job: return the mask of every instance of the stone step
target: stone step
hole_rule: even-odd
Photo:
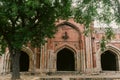
[[[74,75],[81,74],[81,73],[74,71],[58,71],[56,72],[48,72],[47,75]]]
[[[67,77],[64,77],[60,78],[40,78],[35,80],[120,80],[120,79],[108,78],[71,78]]]

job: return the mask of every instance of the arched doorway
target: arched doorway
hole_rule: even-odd
[[[20,66],[20,72],[23,72],[28,71],[29,67],[29,55],[26,53],[22,51],[21,51],[19,64]]]
[[[107,51],[105,51],[105,52],[101,54],[101,66],[103,71],[117,71],[118,69],[118,62],[117,55],[111,51],[109,50]]]
[[[74,52],[66,48],[63,49],[57,53],[57,71],[74,71],[75,69],[75,65]]]

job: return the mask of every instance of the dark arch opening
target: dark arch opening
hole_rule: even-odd
[[[74,71],[75,69],[75,65],[74,52],[73,52],[70,50],[66,48],[63,49],[57,53],[57,71]]]
[[[109,71],[117,71],[118,69],[118,62],[117,55],[111,51],[107,50],[109,51],[105,51],[101,56],[101,62],[102,70]]]
[[[20,66],[20,72],[23,72],[28,71],[29,67],[29,55],[26,53],[22,51],[21,51],[19,64]]]

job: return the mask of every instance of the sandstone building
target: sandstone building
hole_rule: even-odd
[[[100,28],[96,28],[92,29],[95,30],[87,36],[86,36],[83,34],[85,29],[84,25],[76,23],[71,19],[67,21],[62,20],[56,23],[57,31],[53,38],[51,39],[47,39],[47,43],[41,47],[37,48],[33,48],[29,45],[27,46],[23,46],[21,50],[20,63],[20,71],[23,72],[41,72],[46,73],[50,72],[52,73],[64,71],[67,72],[71,71],[76,72],[85,73],[89,73],[105,71],[120,71],[120,29],[118,28],[114,29],[115,33],[115,37],[112,41],[107,44],[107,47],[105,51],[103,52],[101,52],[100,48],[100,44],[99,44],[101,39],[104,34],[104,29]],[[3,73],[10,72],[10,63],[9,52],[7,52],[1,56],[0,57],[0,73]],[[93,27],[93,24],[91,24],[91,27]]]

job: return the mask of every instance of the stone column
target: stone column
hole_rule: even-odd
[[[3,71],[3,62],[4,56],[2,56],[4,55],[0,56],[0,73],[4,72]]]
[[[40,65],[40,71],[43,72],[44,72],[44,54],[43,50],[44,52],[44,48],[45,47],[41,46],[41,52]]]
[[[46,48],[46,44],[45,42],[44,49],[44,71],[47,72],[47,57],[46,50],[47,52]]]
[[[120,71],[120,57],[118,57],[118,62],[117,67],[118,65],[118,71]]]
[[[48,72],[49,72],[49,56],[51,51],[47,50],[47,43],[45,43],[44,47],[44,51],[45,63],[45,71]]]
[[[90,73],[89,72],[92,72],[92,69],[93,69],[93,62],[92,62],[92,46],[91,46],[91,36],[89,35],[88,37],[85,38],[85,42],[86,42],[86,63],[87,63],[87,66],[86,66],[86,72]],[[89,36],[90,36],[90,37]]]
[[[79,71],[81,71],[80,68],[81,64],[81,60],[79,59],[81,59],[80,55],[81,57],[80,52],[79,50],[75,55],[77,55],[77,64],[76,62],[77,66],[77,71],[81,72]]]
[[[81,72],[83,72],[84,73],[86,68],[86,64],[85,55],[85,51],[83,50],[81,50],[80,57],[80,61],[81,65],[80,68]]]
[[[56,64],[55,55],[53,51],[54,50],[49,50],[49,55],[50,55],[49,59],[50,57],[49,62],[49,71],[51,72],[55,72],[56,70]]]
[[[3,57],[3,73],[10,72],[11,63],[10,62],[10,54],[8,52],[4,54]]]
[[[34,64],[31,66],[34,66],[30,68],[32,69],[31,72],[34,73],[36,72],[36,55],[38,54],[34,53],[35,54],[31,55],[31,60],[32,58],[31,62]]]
[[[103,52],[98,51],[96,54],[96,72],[98,72],[102,70],[101,67],[101,56],[100,58],[101,54],[99,54]]]

